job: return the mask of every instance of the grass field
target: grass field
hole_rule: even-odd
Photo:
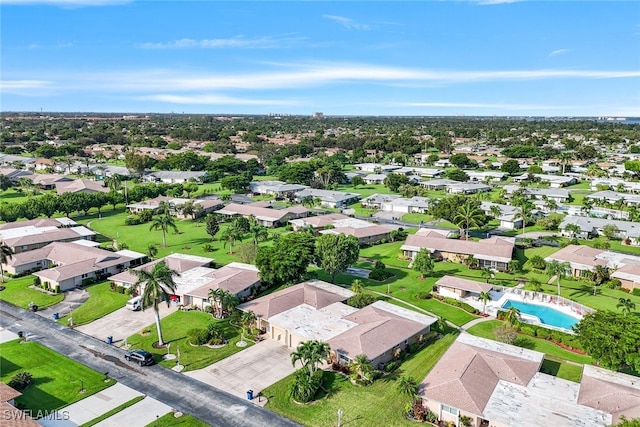
[[[30,275],[10,280],[4,284],[5,288],[3,291],[0,291],[0,299],[8,302],[25,309],[29,308],[29,303],[32,302],[42,308],[56,304],[62,301],[64,297],[64,294],[51,295],[29,287],[33,284],[35,276]]]
[[[105,281],[100,283],[89,286],[85,288],[90,294],[88,300],[73,311],[72,315],[74,325],[78,326],[89,323],[110,313],[124,306],[126,302],[130,297],[127,295],[111,291],[110,286],[110,282]],[[60,318],[58,322],[64,325],[68,325],[68,314],[60,313],[65,315]]]
[[[113,385],[115,381],[111,379],[105,382],[103,374],[94,371],[35,342],[21,343],[17,340],[0,344],[0,381],[7,383],[17,373],[27,371],[33,375],[33,384],[23,391],[23,395],[16,399],[17,404],[33,411],[55,410],[73,403]],[[84,393],[79,392],[84,385]]]
[[[231,325],[228,320],[217,320],[207,313],[195,311],[182,312],[177,311],[161,320],[164,341],[170,344],[170,352],[176,355],[179,348],[180,354],[180,363],[185,366],[185,371],[199,369],[223,359],[243,349],[235,345],[241,338],[239,329]],[[190,329],[199,328],[206,328],[210,322],[219,323],[223,329],[223,333],[228,342],[223,348],[215,349],[202,346],[197,347],[190,345],[187,334]],[[167,349],[156,349],[152,347],[153,343],[158,341],[155,323],[149,326],[150,334],[143,336],[138,333],[127,338],[127,342],[134,348],[142,348],[153,354],[155,360],[165,367],[175,367],[176,360],[162,361],[163,355],[167,354]],[[251,341],[247,341],[250,346]]]
[[[403,375],[408,375],[420,382],[427,374],[456,338],[456,334],[450,333],[430,344],[407,360],[393,373],[377,380],[370,386],[356,386],[343,376],[335,373],[325,373],[324,387],[330,390],[328,395],[314,402],[304,405],[294,403],[289,397],[289,388],[294,376],[290,376],[263,390],[263,394],[270,399],[266,408],[307,426],[336,426],[336,415],[339,408],[343,411],[342,421],[343,425],[352,427],[365,426],[410,426],[415,424],[403,417],[404,408],[408,400],[397,391],[397,379]]]
[[[167,427],[171,426],[190,427],[208,427],[209,425],[192,416],[184,414],[180,417],[176,418],[173,412],[172,412],[159,418],[155,421],[147,425],[146,427]]]

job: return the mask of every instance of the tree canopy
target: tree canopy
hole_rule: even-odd
[[[272,247],[260,247],[256,255],[256,264],[260,273],[260,277],[262,281],[273,285],[289,285],[301,281],[309,265],[314,258],[315,248],[315,237],[307,233],[296,233],[284,235],[276,241]]]
[[[315,253],[317,265],[330,275],[331,279],[331,283],[335,283],[335,276],[340,272],[344,271],[358,260],[360,248],[357,237],[340,234],[323,234],[316,239],[316,244]]]

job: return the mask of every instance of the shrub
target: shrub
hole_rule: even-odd
[[[19,391],[25,390],[32,382],[33,377],[29,372],[25,371],[17,374],[12,377],[8,384],[11,387]]]
[[[387,279],[392,276],[393,276],[393,274],[383,269],[375,269],[370,272],[370,273],[368,278],[372,280],[379,281],[383,281]]]
[[[191,329],[187,332],[187,336],[190,343],[194,345],[202,345],[208,343],[208,334],[207,329],[201,328]]]
[[[36,276],[34,276],[33,283],[34,286],[39,286],[41,285],[41,281],[40,277]]]
[[[424,291],[420,291],[416,296],[416,298],[423,300],[429,299],[433,297],[432,296],[430,292]]]
[[[636,296],[640,296],[640,288],[634,288],[631,292],[632,295]]]
[[[211,252],[214,251],[214,248],[212,244],[208,243],[202,246],[203,251],[207,252]]]
[[[386,372],[390,372],[394,370],[398,367],[398,363],[394,361],[389,361],[391,362],[386,363],[384,367],[384,371]]]
[[[138,216],[134,215],[131,215],[126,218],[124,223],[126,226],[130,226],[137,225],[141,224],[142,222]]]
[[[81,286],[85,287],[95,283],[95,278],[84,278],[86,279],[82,279]]]
[[[139,221],[142,223],[143,222],[148,222],[152,220],[153,216],[153,211],[149,210],[144,210],[139,213],[138,214]]]
[[[351,297],[346,301],[347,305],[351,306],[355,308],[362,308],[375,302],[378,299],[374,296],[369,294],[365,294],[361,293]]]
[[[419,349],[419,344],[417,343],[412,343],[409,347],[409,352],[413,354],[414,353]]]
[[[542,257],[538,255],[534,255],[536,256],[531,257],[529,261],[530,261],[533,268],[539,270],[544,270],[546,267],[546,263]]]
[[[291,385],[290,392],[291,397],[295,400],[302,403],[310,402],[314,397],[322,382],[324,371],[318,370],[309,378],[309,372],[304,368],[296,371],[294,381]]]
[[[386,268],[385,264],[381,261],[377,259],[374,265],[374,270],[385,270]]]
[[[125,294],[126,292],[126,288],[122,286],[117,286],[116,288],[116,292],[120,294]]]
[[[526,335],[528,335],[534,337],[536,336],[536,332],[537,332],[534,327],[526,325],[523,325],[521,328],[520,332]]]
[[[610,289],[614,289],[617,290],[621,288],[621,281],[618,279],[614,279],[616,278],[609,280],[604,283],[603,286]]]

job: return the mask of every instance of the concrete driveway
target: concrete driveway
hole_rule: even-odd
[[[122,426],[135,427],[143,427],[155,421],[160,417],[172,411],[171,407],[159,401],[146,396],[143,400],[131,406],[96,424],[94,426],[107,427],[118,427]]]
[[[144,328],[152,324],[155,328],[155,318],[153,309],[149,308],[144,311],[133,311],[123,307],[107,315],[88,324],[76,327],[75,329],[86,334],[104,341],[107,336],[112,336],[115,344],[119,345],[128,337],[139,332]],[[176,306],[167,307],[166,304],[160,304],[160,316],[163,318],[177,310]]]
[[[186,372],[186,375],[235,395],[246,399],[246,392],[251,389],[255,395],[260,391],[294,372],[296,368],[292,366],[290,354],[293,350],[288,348],[283,345],[271,340],[265,340],[203,369]]]

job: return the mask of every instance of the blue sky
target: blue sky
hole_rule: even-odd
[[[208,1],[44,0],[0,0],[1,40],[0,110],[7,111],[68,111],[160,113],[262,114],[271,113],[346,115],[640,116],[640,1],[525,1],[503,0],[456,1],[292,1]]]

